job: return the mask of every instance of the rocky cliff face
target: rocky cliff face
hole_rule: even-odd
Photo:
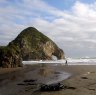
[[[28,28],[24,30],[19,34],[15,40],[10,43],[11,44],[9,45],[14,44],[20,48],[18,49],[20,49],[23,60],[48,60],[52,59],[52,55],[56,56],[58,60],[59,59],[64,59],[64,54],[62,50],[50,39],[46,36],[37,30],[36,28],[32,27],[28,27]]]
[[[53,41],[43,34],[33,27],[28,27],[28,28],[24,30],[18,35],[16,39],[9,43],[9,45],[5,47],[0,47],[0,65],[3,65],[5,66],[3,67],[7,67],[6,66],[8,67],[12,66],[10,67],[14,67],[14,64],[18,65],[16,66],[20,66],[23,64],[20,64],[21,60],[21,58],[24,60],[51,60],[53,55],[57,57],[57,59],[64,59],[64,55],[63,50],[60,49]],[[9,66],[5,65],[3,64],[10,64]],[[5,60],[6,58],[6,62]],[[16,64],[15,62],[16,60]]]
[[[0,67],[8,68],[11,67],[9,68],[17,67],[21,67],[22,65],[22,60],[20,52],[17,47],[13,47],[7,46],[5,47],[0,47]]]
[[[64,59],[64,55],[63,50],[60,50],[62,49],[58,48],[56,44],[51,41],[47,41],[43,46],[43,51],[47,57],[48,56],[51,60],[52,59],[52,55],[56,56],[58,60],[59,59]]]

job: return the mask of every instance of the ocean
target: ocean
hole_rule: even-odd
[[[96,65],[96,59],[94,58],[66,58],[68,63],[68,65]],[[55,60],[51,61],[53,60],[49,60],[43,61],[44,60],[36,61],[30,60],[32,61],[23,61],[23,64],[33,64],[46,63],[57,63],[54,65],[59,64],[65,65],[66,60]]]

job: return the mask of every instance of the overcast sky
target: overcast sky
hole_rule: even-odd
[[[35,27],[40,31],[45,34],[53,40],[58,46],[64,50],[66,56],[69,57],[83,57],[87,56],[92,57],[96,57],[96,0],[0,0],[0,45],[6,45],[11,41],[24,29],[30,26],[34,26]]]

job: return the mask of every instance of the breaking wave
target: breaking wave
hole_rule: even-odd
[[[68,65],[96,65],[96,59],[94,58],[67,58]],[[53,63],[65,65],[66,60],[57,60],[53,61],[49,60],[45,61],[42,60],[38,61],[23,61],[23,64],[32,64],[45,63]]]

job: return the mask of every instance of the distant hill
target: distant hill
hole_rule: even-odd
[[[53,55],[57,57],[57,59],[64,59],[64,55],[63,50],[60,49],[53,41],[43,34],[36,29],[37,28],[31,27],[27,27],[29,28],[24,29],[13,41],[8,44],[8,46],[4,47],[0,47],[0,65],[4,67],[11,67],[18,66],[22,66],[21,61],[22,60],[52,60],[52,57]]]

